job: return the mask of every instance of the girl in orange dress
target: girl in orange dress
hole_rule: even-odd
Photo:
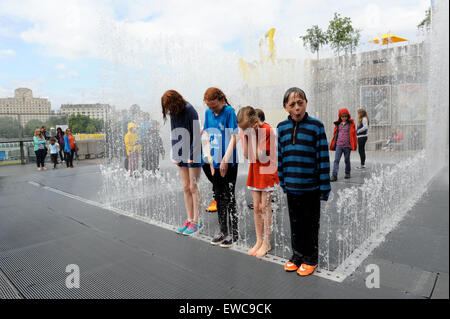
[[[270,240],[272,228],[272,214],[271,203],[274,189],[276,184],[279,184],[277,169],[276,138],[274,130],[268,124],[261,121],[258,117],[254,107],[247,106],[240,109],[237,116],[238,127],[243,131],[243,141],[244,157],[248,159],[250,164],[247,182],[247,186],[251,192],[254,206],[254,217],[256,236],[256,242],[253,248],[248,251],[248,254],[257,257],[264,257],[271,249]]]

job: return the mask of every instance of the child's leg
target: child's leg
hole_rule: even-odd
[[[335,157],[333,168],[333,176],[337,176],[338,175],[339,167],[340,158],[341,158],[343,152],[343,148],[339,146],[336,146]]]
[[[192,168],[188,168],[189,178],[189,183],[190,193],[192,197],[192,203],[193,215],[192,220],[193,218],[194,222],[198,222],[200,212],[201,196],[201,195],[198,188],[198,183],[200,178],[201,168],[202,167],[196,167]]]
[[[344,154],[345,166],[345,174],[350,174],[351,170],[350,155],[351,157],[351,148],[349,147],[345,147],[343,150]]]
[[[320,222],[320,195],[318,191],[312,191],[302,196],[302,201],[301,208],[297,211],[300,221],[300,226],[299,230],[301,234],[299,244],[299,250],[303,256],[303,263],[314,266],[318,264],[318,242]]]
[[[185,205],[188,220],[192,220],[194,218],[193,207],[193,202],[191,193],[190,189],[189,168],[187,167],[179,167],[179,172],[181,179],[183,190]]]
[[[238,168],[238,164],[236,164],[232,167],[229,166],[225,179],[227,188],[226,195],[226,200],[227,212],[229,224],[230,233],[233,238],[233,242],[237,241],[239,236],[238,235],[238,221],[236,203],[235,191],[235,187],[237,176]],[[220,174],[217,171],[216,174]]]
[[[251,192],[254,208],[254,220],[256,236],[256,242],[252,249],[248,250],[248,254],[254,256],[261,246],[263,242],[263,231],[264,223],[261,212],[261,196],[262,192],[252,190]]]
[[[264,227],[263,228],[264,232],[263,239],[263,243],[259,250],[257,251],[256,256],[259,257],[263,257],[271,248],[270,241],[272,230],[272,211],[271,207],[272,193],[274,192],[262,192],[261,201],[261,209]]]

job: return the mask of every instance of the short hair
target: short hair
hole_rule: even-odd
[[[56,142],[57,141],[55,137],[52,137],[50,140],[50,142]]]
[[[265,122],[265,115],[262,109],[256,108],[258,109],[255,109],[256,114],[259,119],[261,122]]]
[[[307,102],[308,102],[305,92],[301,89],[296,87],[290,87],[285,93],[283,99],[283,105],[284,107],[287,103],[291,94],[294,93],[294,95],[298,95],[304,100]]]
[[[237,116],[237,123],[240,124],[245,122],[246,123],[255,123],[258,119],[256,112],[254,108],[250,106],[246,106],[240,109],[239,110]]]

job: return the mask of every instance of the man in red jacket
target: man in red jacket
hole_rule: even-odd
[[[354,122],[351,118],[350,113],[346,108],[339,109],[339,116],[338,121],[334,122],[335,126],[333,138],[330,145],[330,150],[336,151],[332,175],[330,179],[331,182],[337,181],[337,177],[339,168],[339,164],[342,154],[344,154],[345,164],[345,179],[350,178],[351,165],[350,164],[350,157],[351,151],[357,150],[357,142],[356,127]]]

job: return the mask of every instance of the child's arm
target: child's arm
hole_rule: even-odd
[[[327,201],[331,190],[330,181],[330,170],[329,157],[328,144],[324,127],[321,124],[316,141],[316,164],[319,183],[320,199]]]
[[[283,191],[284,192],[286,193],[286,190],[284,181],[283,170],[283,166],[282,149],[280,141],[280,134],[278,134],[277,146],[278,154],[278,175],[280,184],[279,184]]]
[[[242,142],[243,140],[243,154],[246,159],[248,159],[248,136],[249,135],[245,134],[243,136]]]

